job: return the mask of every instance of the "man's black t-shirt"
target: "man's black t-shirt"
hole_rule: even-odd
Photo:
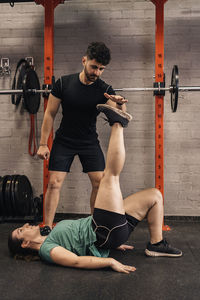
[[[61,99],[62,112],[63,116],[60,126],[56,133],[56,139],[63,143],[68,143],[76,145],[98,143],[97,135],[96,130],[96,118],[99,113],[96,108],[96,104],[103,104],[108,101],[104,95],[105,92],[109,94],[115,94],[115,93],[111,86],[110,86],[100,79],[98,79],[93,83],[89,85],[86,85],[81,82],[79,78],[79,73],[69,75],[64,76],[57,80],[54,87],[51,92],[52,95],[60,99]]]

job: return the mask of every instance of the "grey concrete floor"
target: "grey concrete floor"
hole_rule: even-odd
[[[170,243],[182,250],[184,254],[181,258],[150,258],[145,256],[144,251],[147,242],[149,238],[147,226],[146,222],[142,222],[135,230],[128,243],[135,246],[134,250],[123,253],[114,250],[110,255],[123,263],[134,265],[137,269],[135,272],[127,275],[114,272],[110,269],[92,270],[84,270],[67,268],[56,266],[48,265],[40,261],[34,262],[16,261],[10,257],[7,248],[7,238],[8,232],[19,224],[0,223],[0,299],[4,300],[39,299],[88,300],[126,300],[130,299],[145,300],[172,300],[184,300],[182,299],[193,300],[200,299],[200,223],[188,221],[174,221],[165,221],[172,229],[168,232],[164,232],[164,236],[168,239]]]

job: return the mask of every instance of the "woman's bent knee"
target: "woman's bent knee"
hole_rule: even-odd
[[[152,188],[151,190],[152,194],[152,200],[157,203],[162,203],[163,205],[163,197],[161,192],[156,188]]]

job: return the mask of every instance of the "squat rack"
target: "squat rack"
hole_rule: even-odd
[[[52,85],[52,81],[54,70],[54,10],[58,4],[65,3],[65,0],[16,0],[12,1],[0,0],[0,3],[10,3],[10,5],[14,7],[14,3],[25,2],[34,2],[37,4],[43,5],[45,11],[44,34],[44,85],[46,89]],[[159,94],[155,94],[155,187],[161,191],[164,200],[164,125],[164,95]],[[149,0],[155,5],[156,9],[155,13],[156,17],[155,46],[155,84],[163,83],[163,90],[165,81],[164,74],[164,5],[168,0]],[[48,167],[48,163],[45,159],[43,169],[43,188],[44,202],[45,200],[45,195],[47,188],[49,178]],[[53,139],[53,130],[52,130],[48,140],[48,146],[51,151]],[[46,110],[48,98],[48,94],[44,98],[44,111]],[[169,226],[165,225],[163,220],[163,230],[170,230]],[[45,222],[45,213],[43,209],[43,222]]]

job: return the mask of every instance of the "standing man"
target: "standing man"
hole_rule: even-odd
[[[92,191],[90,201],[91,212],[93,212],[95,199],[105,166],[104,157],[100,146],[96,129],[96,120],[98,113],[95,105],[108,103],[107,104],[121,109],[125,111],[125,104],[127,101],[122,96],[116,95],[113,88],[100,79],[105,68],[109,63],[111,58],[110,51],[103,42],[92,42],[88,47],[85,55],[82,59],[83,70],[79,73],[63,76],[57,80],[55,86],[52,90],[48,100],[48,104],[44,116],[41,132],[40,146],[38,150],[38,156],[42,159],[50,159],[49,164],[49,181],[47,191],[45,197],[45,225],[52,227],[53,222],[60,195],[61,188],[66,175],[69,171],[75,155],[78,155],[83,168],[83,172],[87,173],[90,179],[92,186]],[[54,120],[60,106],[62,107],[62,121],[56,133],[51,152],[51,156],[47,144],[48,138],[53,127]]]

